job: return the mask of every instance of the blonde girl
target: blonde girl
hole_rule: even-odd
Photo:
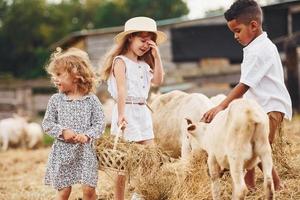
[[[93,140],[101,136],[105,126],[102,105],[94,94],[96,83],[96,78],[87,54],[79,49],[72,48],[67,51],[62,53],[59,51],[53,54],[46,69],[51,76],[53,81],[59,92],[55,94],[50,98],[44,118],[42,123],[44,131],[55,139],[51,151],[49,155],[45,178],[45,184],[53,186],[58,191],[56,199],[61,200],[68,199],[71,192],[72,185],[78,183],[82,184],[83,199],[96,200],[96,195],[95,188],[97,184],[98,177],[96,153],[92,145]]]
[[[151,83],[157,85],[162,84],[164,72],[159,51],[157,45],[165,41],[167,37],[163,32],[157,31],[156,23],[153,19],[145,17],[136,17],[128,20],[125,24],[125,30],[117,35],[114,39],[116,45],[107,57],[101,71],[101,75],[102,79],[107,80],[108,86],[108,90],[116,103],[112,113],[111,133],[116,135],[118,127],[122,126],[124,130],[124,138],[129,141],[133,141],[142,144],[153,144],[154,137],[152,124],[151,113],[146,104],[146,100],[150,89]],[[125,176],[118,176],[116,184],[115,199],[124,200]]]

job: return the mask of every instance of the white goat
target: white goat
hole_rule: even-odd
[[[25,128],[26,138],[27,147],[30,149],[37,147],[37,145],[42,143],[43,136],[43,132],[41,127],[38,123],[32,122],[28,124],[27,124]]]
[[[153,111],[152,115],[155,138],[156,143],[163,149],[169,152],[171,156],[176,157],[180,156],[180,155],[184,158],[186,158],[190,151],[190,145],[187,136],[186,123],[185,118],[189,118],[196,121],[199,121],[204,113],[212,107],[210,100],[205,95],[197,93],[188,94],[184,92],[175,90],[171,92],[161,95],[154,99],[150,107],[151,107]]]
[[[26,118],[16,115],[14,115],[14,117],[1,120],[0,123],[0,141],[2,141],[2,150],[6,151],[8,149],[9,145],[20,145],[25,146],[25,129],[27,122]]]
[[[262,163],[264,176],[264,186],[267,199],[274,199],[274,187],[272,177],[272,161],[271,148],[268,140],[269,128],[269,123],[268,116],[256,102],[252,100],[238,99],[232,102],[227,109],[218,113],[210,124],[206,124],[202,122],[198,122],[194,124],[187,118],[188,124],[187,128],[193,149],[200,148],[205,150],[208,154],[208,167],[212,182],[212,194],[214,200],[221,199],[220,194],[220,184],[219,180],[222,170],[226,168],[230,169],[230,173],[233,181],[233,191],[232,200],[243,199],[248,191],[244,179],[244,175],[245,169],[250,169],[256,166],[260,159]]]

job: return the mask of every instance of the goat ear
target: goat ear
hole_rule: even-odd
[[[184,119],[187,121],[187,125],[188,125],[192,124],[192,121],[190,119],[186,118]]]
[[[187,128],[187,129],[190,133],[195,131],[193,130],[196,130],[196,125],[192,124],[190,124]]]
[[[188,135],[189,134],[193,136],[197,135],[196,134],[196,125],[192,124],[189,124],[187,128]]]

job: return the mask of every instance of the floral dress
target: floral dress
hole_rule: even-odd
[[[93,147],[93,140],[100,137],[105,127],[104,116],[101,103],[97,97],[93,94],[84,96],[80,99],[76,100],[71,100],[63,93],[57,93],[52,96],[49,101],[42,125],[45,132],[55,138],[51,151],[49,155],[45,178],[45,184],[50,185],[59,190],[77,183],[88,185],[92,187],[96,187],[98,178],[98,172],[97,168],[98,164],[95,150]],[[86,134],[90,138],[89,142],[84,144],[78,143],[66,143],[61,136],[63,129],[72,129],[74,132]]]

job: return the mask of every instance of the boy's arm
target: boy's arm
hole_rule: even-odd
[[[233,88],[229,93],[225,99],[217,106],[211,109],[204,114],[201,120],[202,121],[208,123],[210,123],[216,115],[217,113],[226,108],[227,108],[230,103],[231,102],[235,99],[240,98],[246,93],[249,88],[249,86],[244,84],[240,82],[240,83]]]
[[[94,139],[99,138],[102,134],[105,128],[105,124],[104,113],[102,107],[102,105],[99,100],[95,95],[93,98],[93,104],[91,122],[91,126],[84,134],[89,137],[87,138]]]

